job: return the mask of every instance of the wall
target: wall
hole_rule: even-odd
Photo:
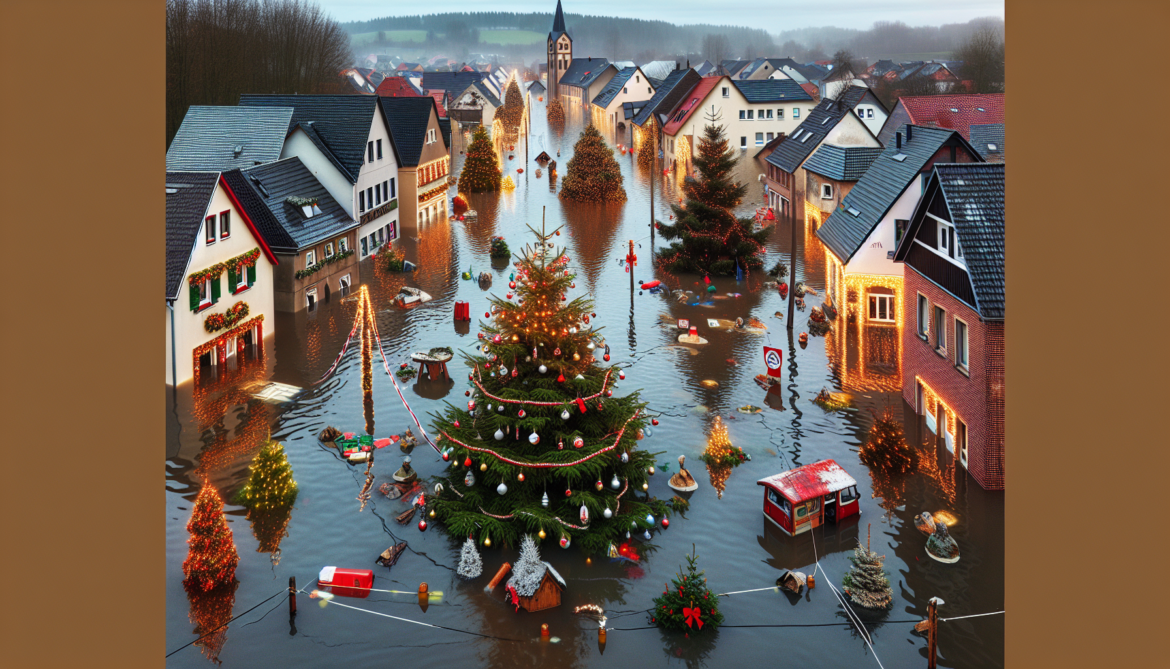
[[[393,151],[390,135],[380,108],[373,114],[367,142],[381,140],[382,144],[382,158],[378,159],[376,154],[373,162],[364,162],[358,176],[355,192],[352,197],[357,202],[359,192],[373,187],[398,176],[398,164]],[[358,233],[358,238],[366,237],[381,228],[390,225],[395,235],[399,229],[398,223],[401,200],[399,207],[383,215],[361,224]],[[370,206],[367,201],[366,212],[381,205]],[[362,213],[359,211],[354,218],[359,221]],[[357,251],[360,258],[361,252],[360,245]],[[401,196],[401,185],[397,189]],[[369,158],[366,153],[363,158]]]
[[[304,131],[299,128],[286,139],[279,158],[299,157],[301,161],[351,217],[356,220],[356,194],[354,186],[328,158],[313,144]]]
[[[786,102],[749,103],[730,80],[726,79],[715,86],[677,133],[701,137],[707,121],[706,116],[712,112],[722,115],[721,121],[731,148],[741,149],[741,138],[747,137],[747,149],[754,152],[767,142],[767,132],[791,134],[816,105],[810,100]],[[739,120],[739,110],[753,110],[754,120]],[[758,117],[760,112],[769,109],[773,110],[773,119],[760,121]],[[784,120],[776,118],[778,108],[784,110]],[[799,108],[801,117],[793,119],[793,108]],[[757,144],[755,133],[763,133],[763,141]],[[728,97],[723,97],[722,92],[723,87],[729,88]],[[697,146],[692,148],[693,155],[697,155]]]
[[[883,146],[853,113],[845,114],[842,118],[826,136],[822,143],[838,146],[855,146],[879,148]]]
[[[872,92],[863,98],[862,102],[857,105],[854,109],[855,116],[858,111],[866,113],[867,118],[862,121],[869,130],[876,137],[879,133],[889,115],[882,106],[872,99]],[[869,111],[873,113],[873,118],[868,118]]]
[[[623,103],[632,102],[649,101],[653,96],[654,92],[651,85],[639,69],[627,81],[623,88],[625,92],[619,91],[610,104],[603,109],[606,121],[612,126],[616,126],[616,122],[625,122]]]
[[[909,220],[921,197],[923,175],[918,175],[896,201],[847,264],[846,273],[899,276],[903,275],[903,264],[894,262],[887,254],[896,248],[895,242],[896,232],[895,219]]]
[[[899,101],[887,119],[878,135],[878,139],[883,147],[894,143],[894,136],[896,131],[903,125],[911,122],[910,116],[903,104]]]
[[[418,197],[427,191],[443,185],[450,174],[449,152],[444,142],[437,115],[432,110],[428,123],[428,130],[433,130],[437,140],[430,144],[424,144],[417,167],[403,167],[399,170],[400,194],[400,220],[407,231],[417,231],[420,224],[429,220],[447,220],[448,200],[446,191],[439,195],[433,196],[423,203],[419,202]],[[440,176],[425,183],[419,183],[421,168],[436,161],[445,161]]]
[[[920,377],[968,428],[968,470],[984,489],[1001,490],[1005,486],[1004,391],[1004,324],[996,322],[983,322],[975,311],[933,284],[911,267],[906,267],[903,305],[906,315],[906,325],[903,329],[903,380],[902,393],[905,400],[921,414],[922,408],[916,406],[916,382]],[[947,354],[945,358],[934,351],[932,338],[924,342],[917,334],[917,302],[919,292],[930,301],[930,320],[934,318],[933,309],[936,304],[946,310]],[[969,377],[955,367],[955,316],[966,322],[968,329]],[[956,461],[960,446],[956,443]]]
[[[301,279],[295,277],[296,272],[306,268],[308,251],[314,251],[316,262],[325,258],[326,244],[332,243],[334,253],[338,253],[340,239],[344,238],[349,249],[356,249],[356,230],[352,229],[344,233],[337,234],[314,245],[302,249],[297,255],[278,255],[279,264],[274,270],[275,299],[274,307],[277,312],[296,312],[307,309],[306,290],[313,287],[318,287],[318,301],[325,300],[325,284],[329,285],[330,291],[334,293],[340,289],[339,280],[349,274],[351,287],[360,283],[357,252],[346,258],[323,267],[308,277]]]

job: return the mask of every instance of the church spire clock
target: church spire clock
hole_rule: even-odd
[[[548,88],[550,100],[556,99],[559,94],[559,81],[561,77],[570,66],[572,59],[572,39],[566,29],[564,16],[560,0],[558,0],[553,22],[552,29],[548,35],[547,46],[548,51],[547,56]]]

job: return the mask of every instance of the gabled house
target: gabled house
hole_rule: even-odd
[[[631,130],[634,136],[632,145],[640,146],[641,142],[653,141],[657,135],[657,146],[661,147],[663,142],[662,129],[671,112],[683,97],[703,79],[695,70],[688,68],[670,72],[664,79],[660,86],[656,88],[655,93],[638,111],[631,120]]]
[[[672,72],[681,69],[678,61],[668,60],[651,61],[640,66],[641,70],[648,78],[659,81],[663,80]]]
[[[718,67],[722,68],[721,76],[737,77],[744,69],[750,65],[752,61],[744,59],[743,60],[733,59],[727,59],[720,62]]]
[[[885,106],[877,97],[870,88],[863,86],[851,86],[838,96],[827,96],[838,100],[859,118],[876,138],[889,116],[889,112]]]
[[[427,90],[426,95],[431,97],[435,100],[437,113],[441,119],[447,117],[447,107],[450,101],[450,96],[443,90]]]
[[[892,390],[900,387],[901,337],[896,330],[904,323],[902,266],[894,261],[894,252],[923,193],[924,186],[936,163],[980,163],[983,158],[955,131],[907,125],[896,134],[894,143],[884,148],[831,214],[814,231],[825,247],[825,301],[836,308],[840,314],[834,325],[836,343],[845,350],[854,345],[859,351],[853,356],[844,351],[840,359],[846,362],[836,371],[850,390]],[[823,214],[806,202],[806,219],[814,226]]]
[[[399,164],[399,182],[401,190],[401,222],[414,230],[421,224],[437,221],[446,222],[448,217],[448,177],[450,173],[450,157],[447,143],[449,135],[443,133],[434,98],[380,98],[382,109],[394,139],[393,143]]]
[[[246,167],[278,160],[294,109],[288,107],[252,108],[229,106],[191,106],[166,152],[166,169],[170,171],[215,171]]]
[[[476,83],[485,80],[489,75],[483,72],[428,72],[423,75],[421,83],[424,90],[442,90],[447,92],[453,99],[457,99]]]
[[[502,106],[501,100],[485,86],[483,82],[477,81],[459,95],[453,98],[448,108],[451,118],[463,125],[479,124],[486,128],[490,129],[494,121],[495,112]]]
[[[902,395],[945,449],[946,457],[968,471],[985,490],[1005,489],[1005,368],[1004,351],[1005,315],[1005,173],[1003,163],[936,164],[894,257],[905,269],[904,312],[913,314],[903,331]]]
[[[970,143],[982,156],[988,162],[1005,162],[1005,127],[1003,123],[993,124],[976,124],[969,126],[970,138]]]
[[[547,90],[544,84],[542,84],[540,80],[535,80],[527,83],[527,90],[533,97],[544,96]]]
[[[849,68],[832,68],[818,83],[820,97],[837,99],[841,95],[854,88],[868,88],[867,83],[859,77]]]
[[[568,101],[579,105],[583,108],[593,100],[617,73],[618,69],[603,58],[576,58],[569,61],[569,66],[562,75],[558,83],[559,95]]]
[[[806,175],[806,203],[820,210],[821,214],[819,220],[825,220],[839,207],[844,198],[883,150],[881,147],[857,146],[839,146],[822,142],[804,164]]]
[[[807,83],[818,84],[829,73],[829,69],[815,64],[801,64],[790,58],[769,59],[772,71],[768,78],[790,78],[801,84]]]
[[[898,80],[905,80],[912,77],[924,77],[934,82],[937,90],[941,93],[956,89],[962,83],[959,77],[943,62],[929,61],[904,69],[898,76]]]
[[[358,281],[358,259],[355,251],[359,224],[313,175],[297,156],[246,169],[226,171],[222,176],[279,261],[273,272],[274,309],[281,312],[314,311],[318,302],[328,301],[333,293],[346,294]]]
[[[407,78],[395,76],[385,78],[376,90],[376,95],[380,97],[419,97],[420,93],[412,86]]]
[[[273,268],[279,262],[219,171],[191,172],[166,172],[166,384],[174,386],[193,380],[198,385],[203,374],[219,375],[238,362],[240,356],[254,358],[260,355],[265,337],[274,334]]]
[[[701,77],[704,77],[713,75],[718,67],[709,60],[705,60],[700,64],[694,67],[694,71]]]
[[[375,249],[399,237],[397,189],[398,162],[387,122],[379,107],[377,96],[332,95],[242,95],[240,101],[241,107],[292,107],[294,111],[280,158],[296,156],[360,225],[357,249],[361,260]]]
[[[423,64],[408,62],[402,62],[397,66],[396,71],[401,72],[424,72]]]
[[[888,144],[896,130],[905,124],[952,129],[958,131],[966,140],[970,141],[970,125],[1004,123],[1004,93],[991,94],[975,94],[920,96],[904,96],[900,98],[879,133],[878,138],[884,146]]]
[[[601,120],[611,128],[616,128],[619,123],[625,124],[624,104],[629,103],[645,102],[653,98],[654,88],[639,67],[626,67],[615,74],[597,96],[592,99],[592,115],[595,120]]]

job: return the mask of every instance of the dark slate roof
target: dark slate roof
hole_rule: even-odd
[[[764,58],[758,58],[751,61],[738,72],[735,77],[738,80],[746,80],[758,69],[762,67],[768,60]]]
[[[608,60],[603,58],[574,58],[571,62],[569,67],[561,77],[559,81],[560,85],[567,85],[584,88],[591,84],[610,64]]]
[[[728,76],[733,76],[747,66],[750,65],[752,61],[746,60],[727,59],[720,62],[719,65],[724,68]]]
[[[484,82],[480,81],[474,83],[475,90],[489,103],[495,108],[498,109],[502,107],[502,103],[492,90],[490,90]]]
[[[747,80],[743,81],[733,79],[732,83],[745,97],[749,103],[757,103],[801,100],[810,102],[813,98],[793,79],[780,79]]]
[[[698,84],[702,77],[693,69],[679,69],[671,72],[663,82],[661,86],[655,88],[655,93],[634,119],[633,123],[640,127],[644,125],[646,121],[651,119],[653,113],[668,113],[688,91]]]
[[[804,164],[804,169],[838,181],[857,181],[862,177],[877,157],[884,150],[880,147],[844,147],[828,144],[822,144]]]
[[[980,315],[985,319],[999,320],[1005,317],[1005,168],[1003,163],[957,163],[936,165],[934,175],[945,198],[974,290]]]
[[[331,150],[327,144],[317,131],[312,121],[303,121],[294,125],[290,129],[290,134],[295,130],[299,129],[304,132],[309,139],[326,157],[339,171],[343,175],[351,179],[351,182],[356,183],[356,174],[352,177],[348,177],[348,170]]]
[[[249,184],[249,180],[243,171],[236,169],[222,173],[223,179],[269,248],[275,252],[288,253],[295,253],[298,245],[270,210],[261,194]],[[296,157],[258,167],[265,167],[300,159]]]
[[[972,145],[986,161],[992,156],[997,155],[1001,157],[1005,156],[1005,133],[1004,124],[1000,123],[993,124],[977,124],[969,126]],[[990,147],[994,145],[994,150]]]
[[[529,82],[527,88],[528,91],[534,94],[542,93],[546,91],[546,88],[540,81],[536,80],[535,81]]]
[[[887,146],[871,165],[864,175],[843,199],[840,206],[816,231],[817,235],[835,255],[845,263],[850,260],[895,202],[920,173],[923,167],[944,144],[953,137],[966,144],[957,132],[944,129],[913,126],[913,140],[904,140],[900,149],[895,143]],[[907,157],[900,161],[893,158],[902,153]],[[850,213],[850,209],[859,212],[857,217]],[[971,148],[971,154],[978,154]]]
[[[891,60],[884,59],[878,61],[869,67],[869,73],[876,77],[880,77],[893,70],[897,70],[899,66]]]
[[[617,72],[614,76],[592,101],[593,104],[603,108],[607,107],[621,90],[628,80],[633,76],[635,72],[639,71],[637,67],[627,67]]]
[[[838,96],[839,102],[844,106],[846,110],[851,111],[867,96],[872,98],[871,102],[881,107],[885,111],[885,106],[871,92],[868,87],[852,85]]]
[[[554,40],[559,39],[560,35],[564,34],[568,34],[566,28],[564,16],[562,9],[560,0],[558,0],[553,22],[552,30],[549,35],[549,39]]]
[[[279,159],[293,112],[292,107],[252,108],[229,106],[191,106],[166,153],[166,169],[173,171],[224,170],[270,162]],[[240,154],[235,153],[236,146],[240,147]]]
[[[715,70],[717,66],[709,61],[705,61],[694,68],[694,70],[698,73],[700,77],[707,76]]]
[[[806,79],[811,82],[819,81],[829,73],[829,69],[815,64],[802,64],[796,63],[790,66]]]
[[[817,104],[795,131],[782,142],[779,147],[766,158],[768,162],[789,173],[794,173],[850,109],[838,101],[826,99]],[[805,133],[810,135],[808,139],[804,140]]]
[[[448,117],[440,117],[438,121],[445,145],[449,148],[451,145],[451,119]]]
[[[646,105],[648,101],[639,101],[635,102],[626,102],[622,104],[623,112],[623,118],[626,120],[630,120],[638,115]]]
[[[400,165],[406,167],[417,166],[424,146],[431,112],[436,108],[434,99],[429,97],[421,98],[397,97],[399,98],[380,98],[383,111],[393,139]]]
[[[166,299],[176,299],[179,293],[190,256],[196,242],[199,230],[220,176],[220,172],[166,172],[166,189],[175,193],[166,193]]]
[[[272,236],[281,239],[280,250],[296,251],[358,226],[356,222],[296,156],[273,163],[254,167],[237,173],[236,177],[252,198],[262,205],[263,212],[279,227],[280,234]],[[287,202],[288,197],[310,198],[316,196],[321,213],[305,220],[300,208]],[[225,178],[266,240],[269,240],[269,234],[253,211],[255,207],[244,202],[244,197],[232,181],[232,177],[225,173]],[[275,251],[276,245],[269,241],[269,246]]]
[[[771,153],[785,138],[784,133],[779,133],[771,140],[770,140],[754,154],[753,158],[758,158],[762,155]]]
[[[321,146],[325,147],[327,155],[332,155],[351,183],[355,183],[364,161],[364,156],[374,116],[377,110],[377,97],[362,95],[246,95],[240,97],[240,106],[251,107],[290,107],[294,109],[289,129],[304,122],[311,122]]]
[[[444,90],[455,96],[461,93],[474,84],[488,78],[489,73],[479,72],[424,72],[422,78],[422,88],[432,90]]]

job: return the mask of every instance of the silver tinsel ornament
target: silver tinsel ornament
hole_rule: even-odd
[[[548,509],[549,503],[549,498],[546,490],[543,494],[541,502],[541,506]]]
[[[621,488],[621,483],[616,474],[612,478],[610,485],[612,489],[617,490]]]
[[[473,473],[469,470],[466,475],[464,482],[467,487],[474,486],[476,480]]]
[[[613,514],[612,510],[607,507],[604,511],[603,514],[606,519],[608,519],[612,518]]]

